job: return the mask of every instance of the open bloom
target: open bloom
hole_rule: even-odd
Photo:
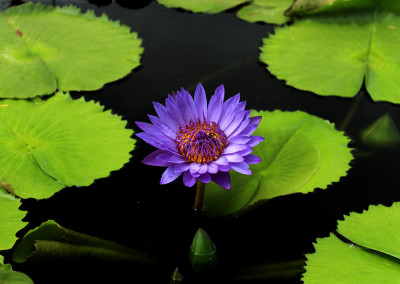
[[[174,180],[183,174],[183,181],[186,186],[191,187],[199,180],[204,183],[208,183],[212,180],[225,189],[230,189],[230,180],[229,171],[232,169],[240,173],[250,175],[249,164],[255,164],[261,161],[259,157],[252,154],[253,147],[261,142],[263,138],[259,136],[251,136],[259,124],[261,117],[250,117],[250,110],[245,110],[245,101],[240,102],[240,93],[224,102],[224,86],[222,85],[217,88],[208,105],[205,92],[203,87],[200,83],[196,88],[194,98],[183,88],[173,96],[168,95],[165,107],[157,102],[153,102],[158,117],[148,115],[152,124],[136,122],[137,126],[144,131],[135,135],[158,149],[144,159],[143,163],[150,165],[167,167],[161,178],[161,184],[166,184]]]

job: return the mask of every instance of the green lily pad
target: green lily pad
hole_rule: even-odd
[[[249,2],[249,0],[189,0],[191,1],[183,0],[157,0],[160,4],[164,5],[169,8],[180,8],[194,12],[199,12],[213,14],[218,13],[244,3]]]
[[[352,159],[351,149],[346,146],[350,141],[342,132],[335,130],[334,125],[327,121],[300,111],[292,112],[284,112],[276,110],[272,112],[264,111],[253,111],[251,115],[262,115],[262,120],[254,135],[265,137],[265,141],[255,147],[253,153],[261,158],[262,162],[250,167],[253,173],[250,177],[233,171],[230,172],[231,180],[231,191],[225,191],[213,183],[206,184],[205,201],[205,214],[211,216],[220,216],[227,215],[249,206],[260,200],[267,199],[298,192],[303,193],[311,192],[318,187],[324,189],[330,184],[337,181],[344,176],[349,168],[349,163]]]
[[[276,29],[275,34],[264,40],[261,49],[260,60],[268,65],[269,71],[279,79],[286,80],[287,84],[302,90],[311,91],[320,95],[333,95],[345,97],[352,97],[357,94],[365,80],[366,88],[374,101],[388,101],[394,103],[400,103],[400,81],[396,79],[400,76],[399,56],[400,42],[392,39],[400,37],[400,4],[396,1],[372,1],[360,8],[351,1],[347,4],[343,1],[337,1],[332,5],[323,7],[309,17],[295,20],[293,25]]]
[[[38,227],[29,231],[17,245],[13,253],[12,260],[18,263],[24,262],[28,259],[33,260],[40,260],[44,258],[48,259],[49,257],[58,258],[63,258],[78,259],[84,257],[89,257],[107,262],[124,261],[129,261],[139,263],[147,263],[149,264],[155,262],[146,253],[106,240],[81,233],[70,230],[59,225],[54,220],[50,220],[43,223]]]
[[[0,255],[0,283],[5,284],[33,284],[33,282],[26,274],[19,272],[13,271],[11,265],[9,264],[4,264],[4,257]]]
[[[338,232],[353,243],[354,245],[348,244],[340,240],[332,233],[329,238],[318,239],[315,247],[316,253],[307,255],[307,261],[306,272],[303,279],[304,283],[353,283],[399,283],[400,279],[400,228],[397,226],[400,221],[400,203],[396,202],[390,207],[386,207],[382,205],[374,206],[370,206],[367,211],[360,213],[353,212],[346,216],[343,221],[338,221]]]
[[[302,281],[306,284],[335,283],[350,283],[354,284],[377,283],[394,284],[400,282],[400,260],[381,253],[363,248],[356,245],[348,244],[340,240],[333,233],[327,238],[317,239],[315,246],[316,253],[306,255],[307,259],[305,267],[306,271],[303,275]]]
[[[358,245],[384,253],[400,259],[400,227],[398,225],[400,221],[400,203],[396,202],[390,207],[386,207],[382,205],[375,206],[371,206],[361,214],[353,212],[349,216],[345,216],[344,221],[338,221],[338,232]]]
[[[384,115],[363,130],[360,132],[361,139],[365,144],[377,147],[392,147],[398,145],[400,141],[400,137],[399,132],[396,125],[390,116],[391,115]]]
[[[242,8],[238,11],[237,16],[242,19],[249,22],[262,22],[276,24],[284,24],[291,18],[284,15],[284,12],[290,7],[294,0],[254,0],[248,5]]]
[[[12,7],[0,13],[0,74],[0,97],[7,98],[26,98],[53,93],[57,89],[62,91],[77,90],[95,90],[100,88],[106,83],[114,81],[123,77],[140,64],[140,56],[143,51],[140,40],[135,33],[130,33],[130,28],[111,21],[104,14],[100,17],[96,17],[92,11],[82,14],[80,10],[74,6],[62,7],[50,7],[40,4],[27,3],[23,5]]]
[[[112,115],[110,110],[103,112],[103,107],[94,102],[85,102],[83,98],[74,101],[68,94],[58,93],[45,101],[39,99],[31,101],[19,100],[4,100],[0,101],[0,130],[2,134],[0,138],[0,145],[2,149],[0,153],[0,175],[5,183],[9,184],[7,190],[23,198],[47,198],[64,187],[76,185],[81,186],[88,186],[96,179],[108,176],[111,171],[119,169],[131,158],[129,153],[134,147],[134,140],[130,138],[133,132],[125,128],[126,122],[116,115]]]
[[[15,234],[27,224],[21,220],[26,216],[26,213],[18,209],[21,204],[21,200],[12,195],[6,192],[6,189],[0,188],[0,217],[1,221],[0,232],[0,250],[7,250],[12,248],[17,239]],[[2,186],[0,180],[0,187]],[[1,276],[0,281],[1,283]]]

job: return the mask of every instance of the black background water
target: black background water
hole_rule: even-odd
[[[14,269],[25,272],[37,283],[167,283],[177,265],[185,276],[186,283],[232,283],[250,266],[304,259],[304,254],[313,252],[313,242],[335,230],[336,220],[352,211],[360,212],[371,204],[389,204],[400,199],[399,162],[399,147],[383,150],[368,148],[359,141],[359,132],[386,113],[400,126],[400,114],[398,106],[387,103],[374,103],[363,90],[354,98],[324,97],[291,88],[270,74],[258,60],[260,41],[274,30],[273,25],[247,23],[235,17],[235,9],[215,15],[197,14],[167,8],[154,1],[72,1],[35,1],[50,5],[75,5],[84,10],[93,9],[97,15],[105,13],[111,18],[131,27],[143,41],[144,51],[140,67],[121,80],[108,84],[96,92],[72,92],[74,99],[82,96],[99,102],[128,121],[127,127],[139,131],[133,121],[148,121],[146,114],[155,114],[151,101],[164,102],[167,94],[183,87],[192,93],[198,82],[202,82],[209,97],[220,84],[225,84],[226,98],[241,92],[241,98],[247,100],[247,108],[262,110],[304,111],[335,123],[338,128],[344,126],[344,131],[351,139],[355,157],[347,176],[325,190],[317,189],[311,194],[297,194],[275,198],[243,217],[212,220],[204,219],[193,213],[192,206],[195,190],[183,186],[181,179],[164,186],[159,186],[159,180],[164,169],[142,165],[140,161],[154,149],[138,139],[130,162],[120,170],[86,188],[66,188],[47,200],[24,200],[21,208],[27,211],[28,228],[32,228],[49,219],[53,219],[65,227],[147,251],[158,260],[158,264],[150,267],[139,267],[128,264],[107,264],[89,261],[50,260],[45,262],[25,264],[14,264]],[[216,244],[221,268],[214,274],[200,275],[192,272],[187,261],[189,246],[199,225],[205,229]],[[265,283],[300,283],[300,273],[294,276],[264,280]],[[0,5],[3,9],[18,2],[2,0]],[[11,262],[10,253],[6,252],[7,260]]]

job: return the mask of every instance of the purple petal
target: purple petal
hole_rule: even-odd
[[[245,144],[230,144],[224,149],[223,153],[226,154],[230,154],[239,152],[244,150],[248,150],[249,146]]]
[[[205,91],[201,83],[199,83],[195,91],[194,98],[194,102],[197,108],[197,112],[199,116],[200,121],[203,121],[203,118],[207,118],[207,101]]]
[[[220,172],[211,176],[211,179],[220,186],[224,188],[225,189],[229,190],[230,188],[231,183],[230,182],[230,177],[229,173],[222,173]]]
[[[245,112],[245,115],[241,123],[237,128],[237,129],[232,132],[232,133],[227,136],[229,137],[233,137],[237,135],[247,127],[250,122],[250,121],[249,117],[251,112],[250,110]]]
[[[159,155],[167,152],[161,150],[157,150],[152,153],[144,158],[142,161],[142,163],[149,165],[156,166],[163,166],[163,167],[171,165],[171,163],[157,159],[157,155],[158,157]]]
[[[262,119],[262,116],[254,116],[256,117],[251,117],[250,120],[250,124],[256,124],[258,126]]]
[[[200,170],[201,164],[197,163],[191,163],[190,168],[190,172],[192,175],[196,173]]]
[[[170,157],[176,156],[176,155],[170,152],[167,152],[163,151],[163,153],[159,154],[156,159],[167,162],[170,162],[168,161],[172,158]]]
[[[231,168],[230,165],[219,165],[218,168],[219,171],[222,172],[229,172]]]
[[[224,86],[222,85],[216,89],[214,94],[211,98],[209,103],[207,112],[208,116],[207,120],[211,122],[218,122],[219,119],[221,114],[222,110],[224,95],[225,91],[224,90]]]
[[[199,118],[199,116],[197,112],[197,108],[191,95],[187,91],[182,88],[181,93],[182,91],[185,100],[187,104],[186,108],[190,108],[190,112],[194,121],[197,118]]]
[[[166,101],[166,109],[168,114],[176,123],[178,125],[176,129],[179,129],[180,126],[185,124],[185,120],[184,120],[181,112],[176,103],[174,99],[172,99],[168,98]]]
[[[160,132],[154,125],[147,123],[136,121],[135,122],[135,123],[139,128],[145,132],[149,133],[153,133],[155,132],[161,134],[161,130]]]
[[[173,181],[177,178],[183,173],[179,172],[175,172],[174,169],[174,165],[172,165],[167,168],[162,175],[160,182],[160,184],[165,184],[169,183]]]
[[[229,136],[233,131],[237,129],[242,122],[245,115],[245,111],[240,111],[238,112],[237,112],[234,118],[231,123],[230,123],[228,127],[226,127],[224,131],[225,135]]]
[[[187,98],[184,93],[181,93],[179,91],[176,99],[177,101],[177,105],[185,123],[186,124],[190,122],[190,120],[194,121],[197,115],[192,113],[191,107],[189,107],[189,102],[187,99]]]
[[[232,154],[224,155],[225,159],[226,157],[227,159],[230,163],[233,162],[240,162],[244,161],[244,160],[243,156],[240,155],[236,153]]]
[[[251,136],[250,139],[250,141],[246,144],[252,147],[256,146],[257,145],[265,139],[264,137],[258,136]]]
[[[245,135],[249,136],[250,135],[255,131],[258,126],[259,125],[254,124],[250,124],[246,126],[239,134],[240,135]]]
[[[176,163],[183,163],[188,161],[183,157],[180,155],[175,155],[171,157],[169,161],[169,162]]]
[[[202,174],[198,179],[202,182],[205,183],[209,183],[211,181],[211,177],[210,173],[206,173]]]
[[[170,138],[174,140],[176,137],[176,131],[179,129],[172,130],[169,125],[157,117],[150,115],[148,115],[148,116],[150,120],[159,131]]]
[[[198,178],[193,177],[189,172],[185,172],[183,176],[183,182],[185,186],[190,187],[191,187],[196,183],[197,179]]]
[[[240,98],[240,94],[238,94],[233,97],[229,98],[223,105],[222,112],[219,120],[218,123],[221,129],[224,130],[231,122],[235,115],[235,110],[239,102]]]
[[[201,174],[203,174],[207,172],[208,170],[208,165],[206,164],[202,164],[200,167],[200,168],[198,172]]]
[[[215,164],[220,165],[229,165],[229,162],[226,157],[222,156],[221,156],[216,160],[214,162]]]
[[[241,162],[237,163],[232,163],[230,164],[232,169],[238,172],[246,175],[250,175],[252,174],[251,170],[247,169],[250,167],[244,162]]]
[[[228,140],[228,143],[233,144],[248,144],[249,141],[251,141],[251,137],[239,135],[240,136],[236,136]]]
[[[191,163],[187,162],[185,163],[175,164],[175,169],[174,167],[175,172],[184,172],[188,170],[190,166]]]
[[[179,120],[175,117],[171,116],[169,111],[167,110],[169,109],[164,107],[164,106],[157,102],[153,102],[153,105],[157,114],[160,119],[169,125],[171,129],[179,129],[180,124]]]
[[[162,134],[153,134],[153,135],[146,132],[139,132],[141,133],[136,133],[135,135],[143,140],[147,143],[161,150],[166,150],[170,152],[176,153],[178,154],[175,143],[169,138]]]
[[[261,158],[253,154],[249,154],[249,155],[244,156],[244,162],[248,164],[256,164],[261,162]]]
[[[253,153],[253,148],[247,145],[244,146],[246,146],[245,149],[239,151],[236,153],[242,156],[245,156],[251,153],[252,151]]]
[[[208,166],[208,172],[212,174],[214,174],[218,172],[218,168],[219,168],[217,164],[213,163],[210,163]]]

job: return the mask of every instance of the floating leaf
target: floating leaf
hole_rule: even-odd
[[[354,245],[348,244],[340,240],[333,234],[328,238],[317,239],[317,243],[314,245],[316,253],[306,255],[307,259],[305,267],[306,271],[303,275],[302,281],[306,284],[335,283],[350,283],[355,284],[374,283],[397,284],[400,280],[400,261],[389,256]]]
[[[358,245],[384,253],[400,259],[400,228],[398,225],[400,222],[400,203],[396,202],[390,207],[386,207],[382,205],[375,206],[371,206],[361,214],[353,212],[349,216],[345,216],[344,221],[338,221],[338,232]]]
[[[392,147],[398,145],[400,141],[400,136],[396,125],[390,116],[391,115],[384,115],[377,120],[372,124],[366,128],[360,133],[361,139],[363,142],[369,145],[379,147]]]
[[[0,283],[5,284],[33,284],[33,281],[25,274],[20,272],[16,272],[12,270],[12,268],[10,264],[4,264],[4,257],[0,255]]]
[[[39,260],[43,258],[56,257],[78,259],[84,257],[90,257],[108,262],[123,261],[127,261],[141,263],[153,263],[154,261],[145,253],[113,242],[70,230],[59,225],[51,219],[38,227],[28,232],[17,245],[12,256],[13,260],[18,263],[24,262],[28,259],[34,259]]]
[[[2,100],[0,104],[7,106],[0,108],[0,145],[2,149],[0,153],[0,175],[4,182],[11,184],[8,190],[23,198],[47,198],[64,187],[73,185],[84,186],[90,185],[96,179],[109,176],[110,171],[120,169],[130,158],[129,152],[134,148],[134,140],[130,138],[133,132],[125,128],[127,122],[121,120],[118,116],[112,115],[110,110],[103,113],[103,107],[93,102],[85,102],[83,98],[74,101],[68,94],[58,93],[45,101],[37,99],[32,101],[18,100]]]
[[[17,239],[18,238],[14,235],[25,226],[25,222],[22,221],[26,214],[18,209],[22,202],[14,196],[8,193],[4,189],[0,188],[0,224],[1,222],[0,231],[0,250],[7,250],[12,248]],[[1,276],[0,281],[1,283]]]
[[[400,15],[395,13],[400,11],[400,4],[396,1],[368,1],[369,5],[365,5],[357,10],[350,0],[348,5],[343,1],[336,1],[332,6],[320,8],[325,13],[314,14],[308,18],[295,20],[293,25],[276,29],[276,33],[263,41],[261,51],[260,60],[268,65],[269,71],[280,79],[286,80],[288,84],[302,90],[307,90],[322,95],[333,95],[345,97],[353,97],[360,89],[364,80],[368,91],[373,100],[400,103],[400,68],[398,64],[400,57],[398,51],[400,47],[400,41],[393,40],[400,37]]]
[[[253,174],[249,176],[243,176],[231,170],[231,191],[223,190],[213,183],[206,184],[205,201],[205,214],[212,216],[220,216],[227,215],[253,204],[259,200],[298,192],[305,193],[313,191],[317,187],[324,189],[330,184],[337,181],[344,176],[349,168],[349,163],[352,158],[351,149],[347,147],[349,140],[343,133],[335,130],[333,125],[327,121],[300,111],[295,112],[269,111],[253,112],[252,115],[262,115],[262,121],[254,134],[265,137],[265,141],[254,148],[254,154],[262,158],[262,163],[250,166]]]
[[[140,46],[141,42],[136,33],[131,33],[129,28],[109,20],[105,14],[97,18],[92,11],[82,14],[80,10],[74,6],[62,7],[50,7],[40,4],[27,3],[23,5],[9,8],[0,14],[0,71],[2,75],[0,79],[0,97],[17,98],[24,98],[53,93],[56,89],[64,91],[71,90],[95,90],[100,88],[106,83],[122,78],[139,65],[140,56],[143,50]]]
[[[276,24],[282,24],[287,22],[290,18],[284,15],[284,13],[290,6],[293,2],[293,0],[254,0],[248,5],[242,8],[238,11],[237,16],[242,19],[249,22],[262,22]]]
[[[400,221],[400,203],[395,203],[390,207],[386,207],[381,205],[375,206],[370,206],[368,210],[361,213],[352,213],[345,217],[343,221],[338,221],[338,232],[356,245],[348,244],[340,240],[332,233],[329,238],[318,239],[315,246],[316,252],[307,256],[307,261],[306,272],[303,279],[304,283],[342,283],[346,282],[351,283],[399,283],[400,279],[400,228],[397,226]]]
[[[208,13],[212,14],[221,12],[228,9],[235,7],[240,4],[248,2],[250,0],[189,0],[191,1],[183,0],[157,0],[160,4],[164,5],[169,8],[180,8],[194,12],[199,12]]]

